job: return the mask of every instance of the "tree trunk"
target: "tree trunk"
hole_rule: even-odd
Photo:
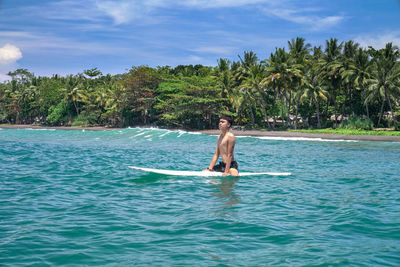
[[[291,93],[289,93],[289,99],[285,99],[287,100],[286,103],[287,112],[286,112],[287,114],[288,126],[291,128],[290,110],[291,106]]]
[[[298,118],[297,120],[298,116],[298,103],[299,105],[298,101],[295,106],[296,113],[295,114],[295,119],[294,128],[296,131],[298,124]]]
[[[371,117],[369,115],[369,113],[368,105],[366,102],[365,105],[367,114],[367,118]]]
[[[281,98],[281,114],[282,124],[285,125],[286,125],[285,121],[284,120],[284,98],[282,93]]]
[[[337,105],[336,96],[334,96],[334,115],[335,117],[334,128],[337,128],[337,117],[338,119],[337,112]],[[342,118],[343,120],[343,115]]]
[[[76,110],[77,115],[79,115],[79,112],[76,101],[73,101],[74,106]]]
[[[328,112],[329,104],[330,100],[329,102],[330,99],[328,95],[328,98],[326,102],[327,102],[326,105],[325,113],[325,117],[328,118]]]
[[[271,127],[268,120],[267,112],[265,103],[263,97],[263,95],[260,89],[258,88],[257,88],[259,92],[260,96],[260,103],[262,108],[264,112],[264,120],[267,122],[268,128],[272,128]]]
[[[390,99],[390,98],[386,93],[386,97],[389,105],[389,107],[390,108],[392,123],[393,121],[394,116],[393,118],[393,112],[392,105]]]
[[[255,122],[254,113],[253,112],[253,108],[254,107],[250,106],[250,111],[251,121],[251,125],[254,126]]]
[[[383,113],[384,103],[385,103],[385,99],[382,99],[382,102],[380,110],[379,117],[377,125],[379,127]]]
[[[320,129],[321,127],[320,119],[319,116],[320,118],[319,107],[319,103],[317,99],[316,103],[316,107],[317,119],[317,128]]]

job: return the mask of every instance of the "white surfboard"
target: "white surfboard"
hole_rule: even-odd
[[[222,173],[220,172],[197,171],[189,171],[169,170],[155,169],[149,168],[145,168],[133,166],[127,166],[130,168],[146,172],[162,174],[168,175],[179,176],[202,176],[206,177],[213,176],[222,176]],[[280,176],[288,176],[292,174],[288,172],[263,172],[257,173],[243,172],[239,172],[239,176],[252,176],[259,175]]]

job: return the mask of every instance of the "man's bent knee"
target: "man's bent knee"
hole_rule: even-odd
[[[230,175],[233,176],[237,177],[239,174],[238,170],[233,168],[231,168],[230,171]]]

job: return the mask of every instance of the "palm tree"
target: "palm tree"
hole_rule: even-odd
[[[300,97],[301,104],[305,99],[310,99],[310,106],[315,104],[317,119],[317,128],[321,128],[320,117],[320,104],[319,104],[321,100],[327,101],[328,92],[326,89],[326,84],[322,76],[319,72],[319,67],[311,67],[308,72],[305,76],[305,88]]]
[[[307,43],[305,43],[305,39],[301,37],[297,37],[296,39],[292,38],[291,41],[288,41],[289,51],[289,53],[291,57],[295,64],[303,64],[309,54],[311,50],[311,44]]]
[[[329,39],[331,40],[326,40],[326,45],[325,52],[323,56],[324,63],[324,67],[322,69],[326,78],[329,82],[329,96],[333,102],[334,106],[335,126],[336,128],[337,118],[337,97],[340,91],[342,82],[341,83],[341,79],[342,63],[340,59],[341,55],[341,51],[343,46],[343,42],[338,43],[338,39],[334,38]]]
[[[265,76],[265,68],[264,66],[260,64],[256,64],[249,67],[247,71],[248,76],[245,79],[243,83],[243,88],[249,93],[253,94],[255,98],[260,105],[263,110],[264,116],[264,122],[267,122],[268,127],[270,128],[270,124],[269,124],[266,104],[265,100],[266,96],[262,82]]]
[[[85,78],[83,75],[79,74],[77,75],[68,75],[66,78],[66,88],[64,89],[65,93],[65,101],[71,101],[73,104],[75,108],[76,113],[78,116],[80,112],[79,110],[79,106],[78,102],[85,97],[83,93],[83,82]]]
[[[367,52],[367,51],[361,48],[357,48],[359,49],[355,52],[354,61],[354,70],[353,68],[354,82],[355,88],[360,91],[361,91],[361,95],[362,95],[366,94],[366,90],[368,82],[370,78],[371,61]],[[368,102],[364,101],[363,100],[363,105],[365,106],[368,119],[370,117],[369,112],[368,106]]]
[[[358,43],[353,43],[355,42],[351,40],[344,43],[343,56],[341,57],[342,65],[341,77],[343,85],[345,99],[342,105],[342,113],[344,117],[346,111],[345,108],[348,107],[355,109],[352,100],[355,94],[354,90],[356,86],[355,85],[355,56],[357,50],[359,45]],[[353,111],[354,114],[354,109]]]
[[[234,84],[231,101],[233,106],[236,110],[236,113],[247,111],[250,115],[251,125],[253,126],[255,123],[255,118],[253,109],[257,108],[256,107],[255,103],[262,101],[259,97],[259,91],[254,87],[257,82],[259,78],[260,72],[260,68],[259,59],[253,51],[244,51],[243,59],[239,54],[239,62],[233,62],[231,65],[232,80],[230,81]]]
[[[246,70],[250,67],[254,65],[258,64],[259,59],[258,58],[256,54],[252,51],[245,51],[244,54],[243,59],[239,54],[238,56],[240,60],[241,65],[244,70]]]
[[[370,47],[370,52],[373,57],[373,69],[371,73],[372,78],[370,83],[368,87],[369,95],[365,101],[369,101],[375,97],[379,97],[381,101],[381,105],[379,114],[378,125],[380,124],[384,109],[386,101],[389,106],[392,115],[393,117],[392,99],[400,95],[399,83],[400,77],[400,63],[398,60],[400,57],[400,53],[399,48],[391,43],[387,43],[384,49],[376,50]]]
[[[286,115],[289,127],[291,125],[289,117],[290,111],[290,101],[292,93],[292,89],[294,86],[294,80],[301,78],[301,70],[299,69],[299,65],[295,65],[291,62],[289,53],[286,52],[284,48],[277,48],[275,53],[271,53],[270,58],[265,61],[267,65],[266,69],[267,75],[262,84],[266,87],[272,87],[275,89],[276,93],[280,98],[281,102],[281,113],[282,119],[285,117],[284,112],[286,109]]]
[[[232,92],[234,84],[233,76],[231,70],[231,63],[228,59],[224,59],[222,58],[218,60],[218,65],[216,68],[216,74],[218,81],[219,84],[221,88],[221,94],[222,98],[227,98],[229,99],[229,103],[232,104],[233,100],[232,99]]]
[[[292,91],[293,89],[293,98],[295,109],[295,121],[294,128],[297,129],[297,125],[298,109],[300,102],[300,96],[302,95],[303,91],[304,80],[303,77],[307,70],[306,71],[307,64],[310,59],[311,44],[307,43],[304,38],[298,37],[296,39],[292,38],[291,41],[288,41],[290,59],[292,62],[300,72],[300,76],[294,79],[293,86]],[[290,101],[289,104],[290,106]]]

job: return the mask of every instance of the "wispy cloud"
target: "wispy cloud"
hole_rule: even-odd
[[[341,15],[329,16],[322,16],[316,15],[312,13],[310,15],[310,9],[301,9],[275,8],[269,9],[271,8],[263,8],[264,13],[270,16],[276,17],[291,22],[308,26],[313,30],[321,30],[337,25],[345,19],[345,16]]]
[[[183,8],[197,10],[227,8],[239,8],[243,7],[250,8],[256,8],[256,12],[261,11],[266,15],[299,24],[310,26],[314,30],[320,30],[328,28],[338,24],[344,20],[346,16],[340,15],[334,15],[324,16],[316,15],[319,10],[315,9],[300,7],[299,2],[292,1],[264,0],[175,0],[155,0],[143,1],[131,0],[109,1],[98,1],[96,2],[97,8],[113,19],[116,25],[137,21],[146,22],[151,15],[153,21],[155,16],[160,16],[160,9],[170,9]],[[291,9],[286,7],[291,5]]]
[[[121,24],[129,22],[135,19],[139,19],[144,18],[154,9],[150,7],[152,6],[146,5],[144,1],[144,3],[133,1],[124,1],[116,3],[113,1],[96,1],[97,8],[102,11],[114,19],[115,24]]]
[[[56,21],[60,23],[66,22],[70,23],[73,22],[78,23],[84,21],[92,24],[92,29],[97,29],[94,25],[98,24],[105,28],[112,26],[132,23],[139,24],[146,24],[163,23],[168,16],[168,12],[178,9],[202,10],[209,9],[234,8],[253,8],[256,12],[260,12],[266,15],[299,24],[310,26],[315,30],[321,30],[338,24],[344,20],[346,16],[334,14],[327,16],[316,15],[317,9],[313,11],[309,8],[305,8],[303,2],[287,0],[177,0],[148,0],[144,1],[140,0],[88,0],[84,1],[68,0],[62,0],[41,5],[37,5],[25,7],[17,12],[20,15],[27,17],[32,16],[36,16],[46,20]],[[110,18],[114,23],[110,26]]]
[[[222,56],[231,55],[232,55],[232,53],[235,49],[234,47],[226,46],[200,46],[190,50],[199,53],[214,54]]]
[[[384,33],[380,35],[361,35],[354,38],[355,41],[359,43],[361,47],[368,48],[366,47],[371,46],[377,49],[384,48],[386,44],[391,42],[395,45],[400,46],[400,31],[395,31],[397,32],[392,32]]]
[[[188,7],[204,9],[205,8],[217,8],[238,7],[247,6],[251,5],[260,4],[265,4],[279,2],[276,0],[190,0],[186,1],[177,1],[181,5]],[[171,4],[175,2],[175,1],[170,1]]]
[[[67,37],[61,37],[57,35],[31,32],[7,31],[0,31],[0,37],[3,42],[6,41],[15,43],[18,47],[31,53],[39,53],[43,55],[50,55],[53,53],[59,54],[62,50],[64,54],[73,55],[97,55],[95,54],[108,55],[123,54],[127,52],[127,48],[118,45],[118,43],[111,44],[105,43],[100,40],[96,41],[82,41]]]

